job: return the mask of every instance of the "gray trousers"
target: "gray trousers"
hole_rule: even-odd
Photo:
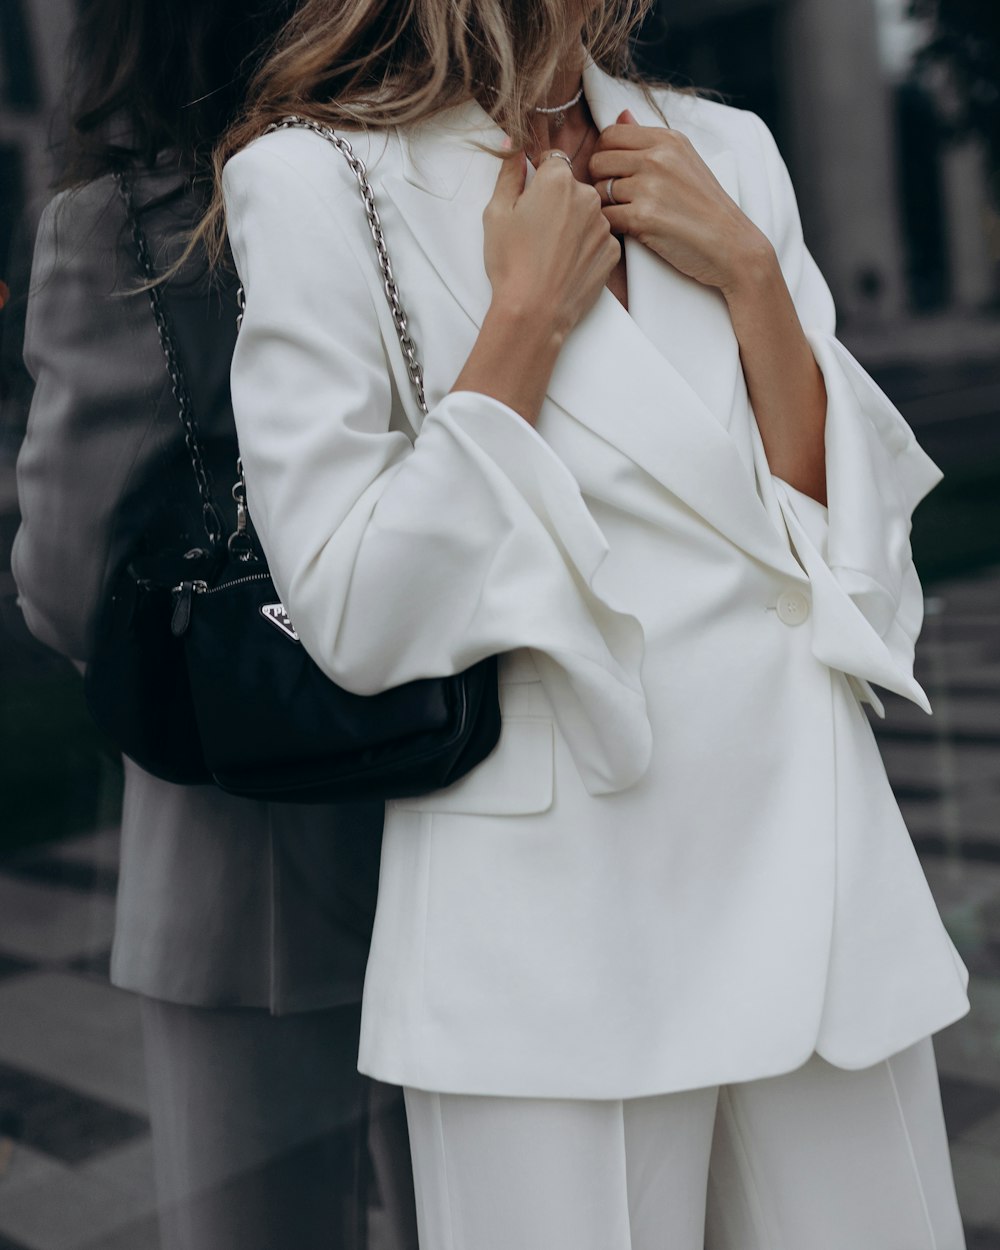
[[[359,1004],[276,1017],[261,1009],[220,1009],[183,1006],[143,997],[142,1012],[149,1101],[163,1250],[416,1250],[417,1243],[407,1131],[401,1091],[361,1076],[356,1069],[360,1008]]]

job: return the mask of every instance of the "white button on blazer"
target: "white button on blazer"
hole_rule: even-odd
[[[292,130],[261,138],[229,161],[224,177],[231,241],[248,300],[231,381],[253,516],[296,629],[320,665],[339,683],[364,694],[502,652],[503,739],[491,758],[445,793],[388,804],[377,920],[366,982],[360,1068],[384,1080],[448,1092],[616,1099],[780,1074],[817,1052],[842,1067],[869,1066],[966,1012],[967,973],[942,925],[893,797],[861,701],[879,705],[873,682],[929,707],[911,672],[923,603],[909,548],[909,514],[940,476],[896,411],[835,338],[830,293],[804,246],[791,184],[769,132],[753,114],[669,91],[658,96],[671,124],[688,135],[723,186],[771,239],[827,385],[829,510],[769,474],[724,300],[629,240],[629,312],[607,291],[562,350],[537,428],[480,393],[448,393],[473,344],[491,294],[483,263],[482,212],[496,181],[500,132],[474,103],[419,128],[355,139],[372,175],[398,278],[427,373],[430,414],[420,422],[394,335],[355,184],[342,158],[314,134]],[[663,124],[638,89],[587,67],[586,98],[600,127],[628,107],[643,125]]]
[[[797,589],[784,592],[779,596],[776,609],[779,619],[788,626],[796,626],[805,622],[809,614],[809,604],[807,596]]]

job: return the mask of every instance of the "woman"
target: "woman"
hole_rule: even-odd
[[[372,1241],[401,1249],[416,1244],[402,1095],[358,1077],[356,1063],[361,990],[374,904],[382,812],[380,806],[298,808],[233,799],[209,786],[179,787],[156,779],[126,759],[120,877],[111,971],[113,984],[140,994],[163,1243],[168,1250],[363,1247],[369,1182],[365,1124],[370,1114],[382,1205]],[[88,0],[75,40],[79,66],[67,185],[44,212],[38,235],[24,355],[37,382],[18,468],[22,515],[12,563],[27,624],[41,640],[75,661],[88,661],[99,601],[121,564],[142,543],[204,543],[201,512],[176,405],[122,200],[110,174],[126,169],[157,268],[167,269],[204,207],[211,149],[237,108],[259,45],[273,38],[291,6]],[[237,456],[228,380],[237,308],[232,275],[211,286],[203,257],[193,259],[162,288],[213,478],[215,498],[233,525],[232,484]]]
[[[248,301],[231,379],[252,515],[302,641],[331,678],[362,695],[501,653],[502,741],[485,762],[447,791],[387,805],[378,905],[363,1006],[360,1070],[405,1085],[423,1250],[697,1250],[856,1250],[958,1250],[962,1243],[929,1035],[966,1012],[966,972],[940,921],[895,804],[861,703],[880,708],[873,682],[928,707],[911,666],[923,606],[908,543],[910,511],[940,477],[892,406],[835,339],[831,296],[804,246],[790,180],[766,127],[751,113],[627,80],[626,38],[646,6],[605,0],[545,0],[529,5],[307,1],[260,72],[245,116],[219,150],[228,234]],[[298,127],[261,133],[291,112],[343,129],[367,165],[427,384],[428,416],[414,403],[351,169],[323,137]]]

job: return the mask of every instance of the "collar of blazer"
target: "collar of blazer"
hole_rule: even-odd
[[[606,290],[564,346],[549,388],[548,399],[618,449],[742,549],[790,576],[802,579],[803,573],[757,494],[755,482],[725,426],[678,369],[610,292]],[[499,161],[476,143],[498,147],[504,135],[477,103],[462,106],[423,128],[404,142],[402,175],[386,174],[383,184],[419,245],[455,299],[478,328],[492,296],[483,261],[481,231],[467,228],[470,221],[478,223],[494,188]],[[626,240],[631,309],[654,310],[658,318],[689,321],[683,339],[691,344],[691,317],[698,321],[705,369],[717,367],[713,355],[720,328],[733,338],[722,296],[702,288],[692,297],[694,284],[639,243]],[[663,125],[636,86],[611,78],[591,63],[583,72],[586,98],[599,128],[613,123],[625,107],[644,125]],[[739,198],[736,155],[700,127],[683,127],[730,196]],[[653,335],[660,342],[670,342],[670,324]]]

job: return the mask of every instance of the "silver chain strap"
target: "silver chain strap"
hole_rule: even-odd
[[[354,152],[350,143],[331,128],[297,115],[289,115],[280,121],[271,124],[264,133],[293,128],[300,128],[309,130],[330,142],[344,157],[358,183],[368,223],[374,242],[385,294],[418,405],[424,416],[428,413],[422,368],[418,358],[416,345],[408,329],[408,321],[394,276],[380,217],[376,207],[374,191],[368,178],[365,164]]]
[[[141,272],[149,285],[147,291],[174,398],[177,403],[185,441],[200,497],[205,531],[212,548],[222,539],[224,523],[212,496],[209,476],[203,458],[193,406],[176,347],[173,327],[163,300],[147,237],[142,228],[136,208],[131,181],[123,171],[117,171],[114,176],[124,206]]]
[[[185,436],[185,441],[201,500],[206,533],[213,548],[224,533],[224,522],[212,498],[210,482],[203,458],[193,406],[176,348],[173,327],[163,301],[147,238],[140,224],[129,179],[120,171],[115,178],[125,206],[140,267],[149,286],[148,295]],[[308,129],[330,142],[345,158],[358,183],[368,224],[374,241],[384,291],[419,408],[424,415],[428,414],[423,373],[394,276],[382,225],[365,165],[354,153],[350,143],[330,128],[302,117],[291,115],[267,127],[265,133],[290,128]],[[237,528],[228,540],[229,550],[242,561],[249,562],[256,557],[247,527],[246,486],[242,460],[237,459],[238,479],[231,490],[237,505]],[[245,297],[242,285],[237,294],[239,309],[237,328],[242,324]]]
[[[385,294],[418,405],[424,416],[428,413],[422,368],[418,358],[416,346],[408,329],[408,321],[394,276],[386,242],[372,187],[363,161],[355,155],[349,141],[338,135],[333,129],[297,115],[290,115],[267,127],[264,134],[291,128],[307,129],[328,141],[343,155],[358,183],[367,220],[374,242]],[[237,505],[237,530],[229,537],[229,548],[241,561],[248,562],[254,559],[254,550],[247,531],[246,480],[241,458],[237,462],[238,478],[232,492]],[[242,327],[245,308],[245,291],[241,285],[237,293],[238,306],[237,331]]]

